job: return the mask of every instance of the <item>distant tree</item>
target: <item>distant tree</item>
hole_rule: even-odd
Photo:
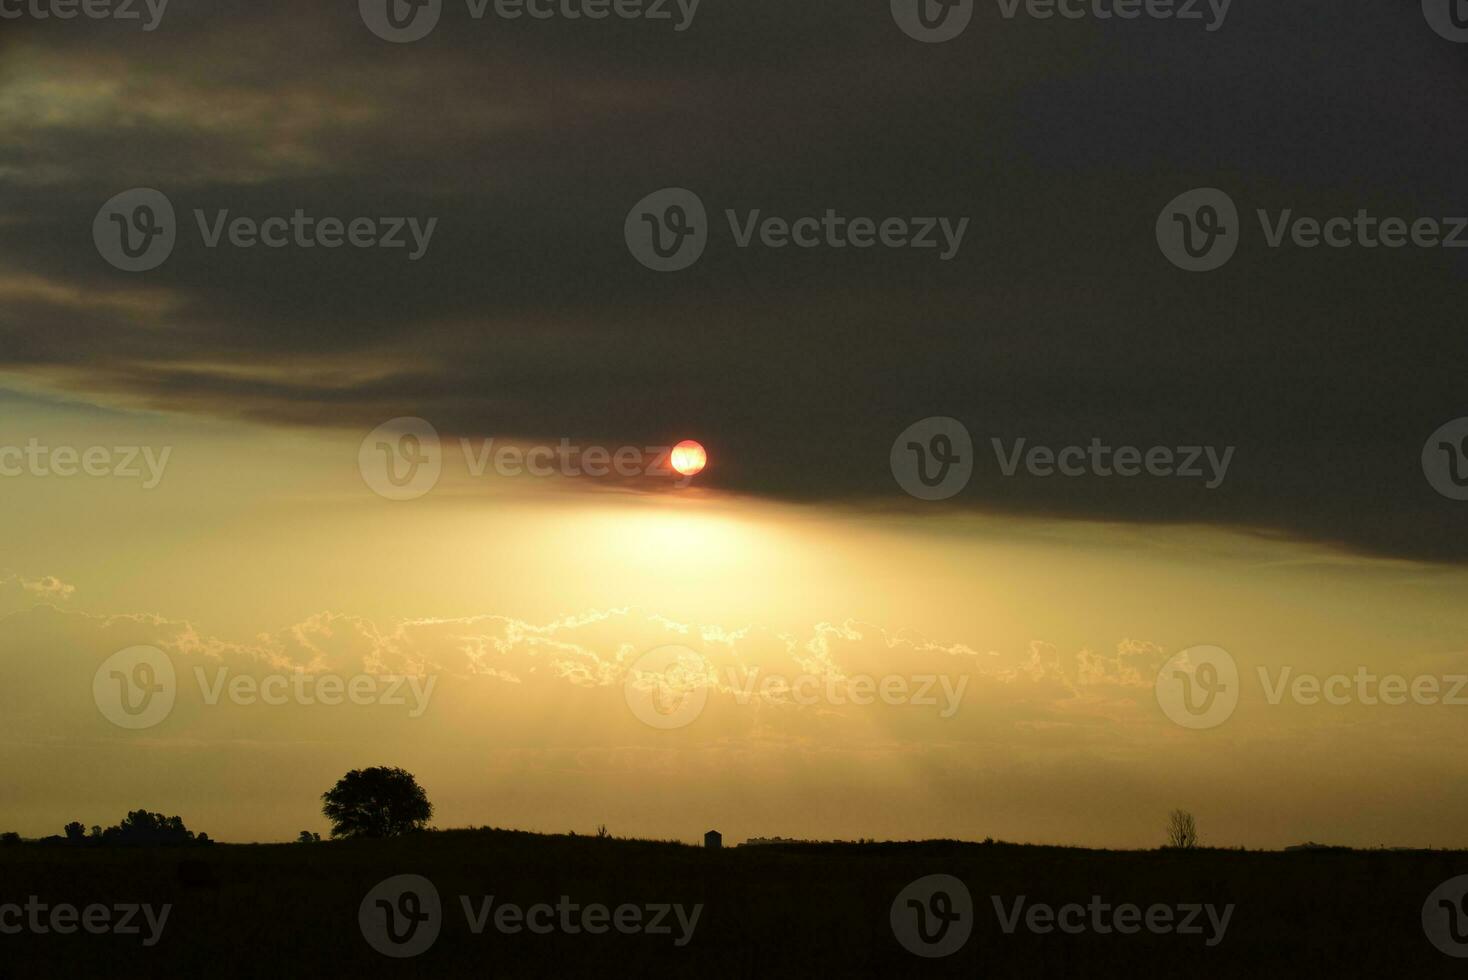
[[[319,833],[312,832],[307,830],[302,830],[297,839],[297,843],[313,843],[320,842],[321,838]]]
[[[1175,848],[1188,849],[1196,848],[1198,841],[1198,835],[1193,815],[1189,812],[1179,809],[1171,812],[1167,829],[1168,837],[1168,846]]]
[[[77,841],[85,839],[86,829],[82,823],[76,821],[66,824],[64,830],[66,838],[71,841]]]
[[[17,832],[5,832],[0,834],[0,844],[7,845],[13,845],[20,844],[22,839]]]
[[[411,774],[400,768],[375,767],[348,772],[331,790],[323,794],[323,812],[332,825],[331,836],[335,838],[387,838],[422,830],[432,816],[433,809],[424,792]]]
[[[103,829],[98,825],[93,825],[90,829],[90,837],[100,839],[103,835]]]
[[[139,844],[187,844],[195,841],[195,835],[187,829],[179,816],[166,817],[162,814],[140,809],[131,812],[117,825],[107,828],[102,835],[103,839],[110,843]]]

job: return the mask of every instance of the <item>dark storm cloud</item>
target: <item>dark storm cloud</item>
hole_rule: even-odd
[[[146,36],[111,23],[8,24],[0,68],[0,368],[103,396],[279,423],[371,427],[395,415],[424,415],[446,432],[643,442],[698,435],[716,455],[710,482],[745,492],[811,501],[905,503],[887,467],[892,439],[917,418],[953,415],[973,431],[981,462],[963,503],[1027,513],[1237,525],[1414,558],[1468,559],[1464,508],[1432,491],[1418,465],[1424,439],[1465,408],[1462,252],[1265,249],[1253,210],[1444,217],[1468,212],[1464,47],[1432,34],[1415,5],[1236,2],[1222,31],[1174,22],[1007,21],[982,3],[967,34],[944,45],[916,44],[895,28],[884,4],[703,1],[690,31],[644,22],[473,22],[451,1],[436,32],[417,44],[387,45],[366,31],[352,2],[315,6],[172,2],[163,26]],[[957,257],[941,263],[932,252],[736,249],[724,222],[724,208],[778,215],[947,216],[972,220]],[[191,211],[439,218],[430,251],[416,263],[392,251],[202,248]],[[989,438],[1053,445],[1237,446],[1226,483],[1208,492],[1192,481],[1000,478]],[[1159,253],[1152,225],[1169,199],[1199,185],[1226,188],[1245,216],[1246,242],[1229,266],[1207,275],[1177,271]],[[678,274],[652,274],[632,260],[621,237],[628,208],[665,185],[693,188],[709,207],[716,232],[701,262]],[[101,262],[90,239],[100,203],[131,186],[157,186],[180,211],[181,242],[162,269],[130,276]]]

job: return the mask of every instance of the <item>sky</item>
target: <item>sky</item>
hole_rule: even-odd
[[[384,41],[358,6],[171,1],[157,20],[0,20],[0,662],[0,822],[30,837],[160,809],[221,840],[280,840],[325,827],[318,798],[347,769],[396,764],[416,773],[436,807],[435,823],[662,837],[992,838],[1111,847],[1155,847],[1171,808],[1194,811],[1206,844],[1468,845],[1465,770],[1452,753],[1468,710],[1467,509],[1431,462],[1466,436],[1460,317],[1466,265],[1452,248],[1271,246],[1280,216],[1438,219],[1468,214],[1460,173],[1465,48],[1436,34],[1416,5],[1231,4],[1224,21],[1040,19],[978,4],[964,33],[940,44],[909,37],[887,6],[704,1],[665,20],[482,17],[451,1],[421,40]],[[1206,273],[1177,268],[1159,237],[1181,194],[1217,187],[1238,211],[1233,258]],[[658,272],[636,235],[648,215],[674,228],[667,188],[689,207],[704,250],[684,268]],[[158,195],[175,214],[171,252],[141,272],[102,245],[116,223],[162,215]],[[297,214],[390,235],[403,247],[247,244]],[[637,473],[529,475],[515,459],[559,446],[635,451]],[[825,215],[840,218],[931,229],[935,247],[833,245]],[[1199,475],[1115,475],[1120,446],[1196,460]],[[963,458],[940,500],[917,477],[912,447]],[[708,447],[708,469],[679,481],[657,458],[683,438]],[[130,683],[166,685],[156,719],[121,710]],[[771,216],[820,236],[816,247],[785,246]],[[363,703],[323,704],[356,680]],[[1388,675],[1419,692],[1390,705]]]

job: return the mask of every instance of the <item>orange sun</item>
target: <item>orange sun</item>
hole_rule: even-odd
[[[674,470],[683,476],[692,477],[704,470],[707,464],[707,453],[701,444],[692,440],[685,440],[674,447],[671,454],[671,464]]]

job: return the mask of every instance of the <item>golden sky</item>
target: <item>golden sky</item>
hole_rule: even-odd
[[[879,3],[844,12],[775,0],[703,5],[688,31],[642,20],[476,21],[455,4],[423,39],[391,45],[351,5],[194,3],[172,5],[156,31],[89,19],[6,21],[0,41],[0,687],[0,828],[35,837],[146,806],[225,840],[281,840],[324,827],[318,797],[348,769],[390,764],[415,772],[437,807],[436,823],[663,837],[968,838],[1118,846],[1156,846],[1170,809],[1193,811],[1206,844],[1468,845],[1461,735],[1468,699],[1468,536],[1463,535],[1465,442],[1461,255],[1443,250],[1269,248],[1252,215],[1438,217],[1461,213],[1461,59],[1411,12],[1380,5],[1326,26],[1355,58],[1300,59],[1297,31],[1242,17],[1226,31],[1087,30],[1064,20],[991,23],[945,45],[916,43]],[[694,482],[478,473],[460,435],[521,450],[562,440],[614,450],[701,439],[711,464]],[[996,470],[988,446],[1023,439],[1036,446],[1228,447],[1227,480],[1066,478]],[[906,425],[960,419],[984,463],[960,498],[924,504],[895,483],[888,450]],[[235,246],[225,222],[283,223],[294,217],[432,224],[431,249]],[[1246,218],[1226,264],[1203,275],[1174,266],[1157,231],[1195,188]],[[965,229],[949,250],[772,246],[755,219],[812,228],[840,219]],[[373,427],[421,416],[442,436],[442,472],[426,494],[395,501],[363,461],[398,443]],[[692,265],[657,272],[633,235],[645,202],[675,200],[707,212]],[[149,268],[133,267],[100,235],[164,200],[178,221]],[[1383,97],[1359,98],[1363,63]]]
[[[1272,847],[1307,838],[1357,844],[1468,844],[1455,813],[1465,782],[1453,745],[1467,706],[1268,703],[1280,675],[1464,673],[1462,572],[1408,562],[1350,557],[1313,546],[1212,529],[1110,526],[965,514],[780,506],[692,486],[678,493],[613,490],[584,481],[470,475],[449,448],[440,486],[417,501],[389,502],[370,490],[357,466],[359,433],[264,428],[108,409],[12,392],[0,425],[0,445],[146,446],[169,460],[156,488],[122,476],[4,478],[6,548],[0,575],[0,656],[11,679],[3,697],[5,814],[24,834],[43,835],[71,820],[105,822],[138,805],[170,812],[224,840],[282,839],[322,824],[316,797],[344,770],[381,763],[416,772],[436,805],[438,826],[491,824],[557,832],[606,824],[617,833],[692,840],[711,826],[732,837],[994,838],[1110,846],[1154,846],[1169,808],[1192,809],[1209,843]],[[1169,722],[1153,691],[1159,667],[1176,652],[1206,643],[1229,651],[1241,672],[1238,707],[1223,725],[1195,731]],[[176,703],[160,722],[136,731],[115,726],[93,700],[93,677],[107,657],[141,644],[163,651],[177,672]],[[681,728],[646,725],[629,705],[639,657],[673,644],[701,657],[706,673],[669,682],[708,689],[701,713]],[[399,681],[402,704],[303,703],[235,703],[222,683],[299,674],[314,685],[327,677],[412,676],[426,699]],[[806,686],[763,688],[768,675]],[[870,697],[886,678],[893,698]]]

